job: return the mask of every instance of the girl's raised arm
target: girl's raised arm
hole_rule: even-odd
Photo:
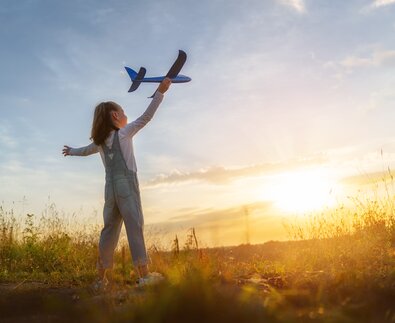
[[[129,137],[133,136],[149,122],[153,117],[156,111],[163,99],[165,93],[169,88],[171,84],[171,80],[169,78],[165,78],[159,85],[157,90],[151,102],[143,114],[138,118],[125,126],[126,135]]]
[[[66,145],[64,145],[62,152],[64,156],[86,156],[99,152],[99,148],[96,144],[92,143],[90,145],[78,148],[73,148]]]
[[[163,94],[158,92],[156,92],[151,102],[143,114],[135,120],[131,122],[125,126],[123,131],[125,131],[127,137],[132,137],[147,124],[153,117],[156,111],[163,99]]]

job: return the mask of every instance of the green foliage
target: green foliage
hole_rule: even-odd
[[[97,251],[97,242],[93,240],[93,235],[82,232],[68,230],[52,204],[38,221],[34,214],[27,214],[23,226],[17,222],[13,212],[6,212],[0,207],[0,269],[0,280],[10,281],[23,279],[42,280],[53,283],[64,281],[76,283],[80,283],[94,275],[94,267]]]

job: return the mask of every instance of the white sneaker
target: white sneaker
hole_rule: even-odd
[[[157,284],[161,282],[165,279],[163,275],[159,273],[155,272],[152,272],[150,273],[144,277],[140,278],[137,279],[136,284],[138,286],[151,286]]]

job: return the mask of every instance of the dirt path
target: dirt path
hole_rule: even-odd
[[[51,286],[47,284],[38,282],[23,282],[21,283],[0,283],[0,322],[68,322],[72,319],[82,318],[86,315],[91,318],[98,307],[102,310],[111,312],[120,307],[131,297],[145,292],[129,286],[115,286],[113,291],[102,294],[96,295],[91,292],[88,287],[79,287]]]
[[[73,321],[94,322],[107,322],[107,318],[119,315],[122,317],[122,313],[130,310],[130,303],[140,302],[149,292],[147,290],[128,285],[115,285],[112,291],[100,294],[99,295],[92,293],[88,287],[65,286],[54,286],[39,282],[24,281],[19,283],[0,283],[0,323],[7,322],[69,322]],[[253,283],[260,289],[265,291],[268,287],[267,282],[260,281],[255,278],[246,278],[244,279],[239,279],[234,283],[221,285],[221,291],[229,295],[237,294],[240,290],[241,285]]]

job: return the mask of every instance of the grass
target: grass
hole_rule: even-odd
[[[242,245],[235,247],[211,248],[200,248],[195,231],[191,228],[184,245],[180,246],[177,236],[170,252],[153,245],[148,248],[152,262],[151,270],[163,273],[167,278],[166,282],[154,288],[125,294],[125,287],[130,286],[134,276],[127,246],[120,246],[115,253],[114,279],[117,292],[124,296],[114,298],[113,294],[100,300],[100,304],[89,301],[93,298],[80,291],[77,305],[73,300],[77,290],[81,291],[95,278],[95,265],[100,227],[79,226],[79,231],[61,216],[54,205],[50,205],[39,219],[30,213],[19,223],[13,213],[0,208],[0,280],[3,284],[14,282],[15,292],[7,292],[7,297],[0,301],[0,310],[13,318],[13,303],[26,302],[25,313],[30,319],[39,314],[51,315],[54,320],[60,319],[60,314],[89,321],[105,322],[109,320],[121,322],[131,321],[160,322],[395,322],[395,221],[392,197],[381,200],[368,200],[361,202],[355,198],[353,208],[341,207],[308,217],[305,222],[287,223],[287,229],[292,240],[285,242],[270,242],[260,245]],[[37,296],[36,292],[23,287],[34,281],[47,284],[47,289],[56,286],[73,290],[73,297],[65,298],[59,293]]]

